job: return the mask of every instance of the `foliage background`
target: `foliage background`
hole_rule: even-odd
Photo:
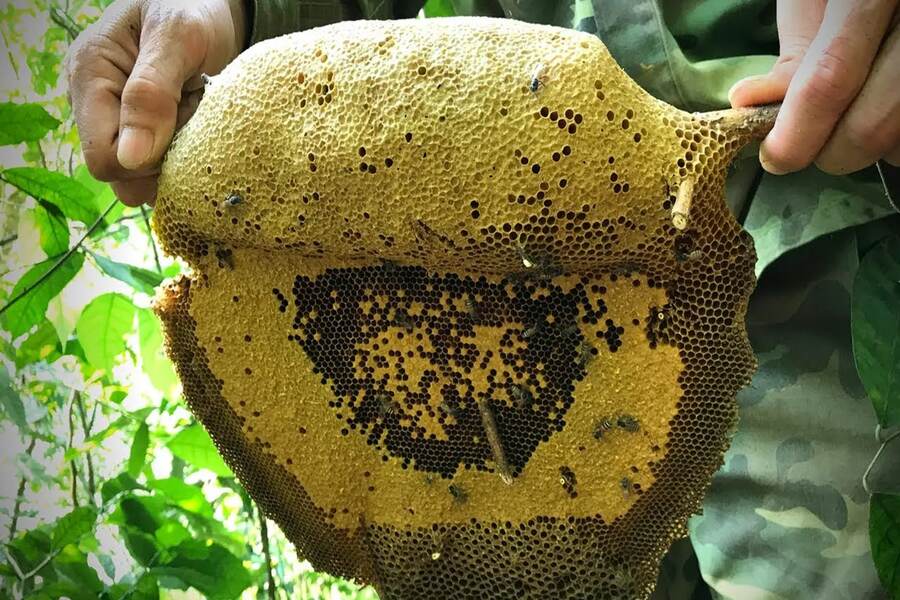
[[[66,49],[79,31],[99,16],[109,0],[75,0],[50,3],[40,0],[21,0],[0,5],[0,162],[3,191],[0,209],[0,307],[30,287],[87,234],[85,241],[52,274],[0,316],[0,541],[0,598],[142,599],[163,598],[377,598],[374,592],[315,572],[297,557],[276,526],[269,527],[181,402],[179,382],[162,352],[160,328],[149,308],[155,287],[181,267],[159,254],[147,229],[152,209],[132,209],[115,202],[110,187],[93,179],[82,164],[78,138],[66,99],[62,69]]]
[[[162,352],[162,333],[148,306],[162,279],[178,274],[181,266],[160,255],[149,232],[150,208],[127,208],[116,202],[109,186],[93,179],[81,163],[79,142],[62,86],[62,64],[67,48],[79,31],[98,17],[110,0],[15,0],[0,7],[0,340],[0,598],[144,599],[169,598],[377,598],[375,591],[316,573],[297,556],[276,527],[269,527],[181,401],[178,380]],[[874,403],[885,442],[900,435],[900,274],[900,239],[899,235],[868,251],[854,285],[852,331],[858,371]],[[870,522],[873,557],[886,589],[900,599],[900,495],[874,494]],[[429,0],[423,13],[429,17],[454,14],[449,0]]]

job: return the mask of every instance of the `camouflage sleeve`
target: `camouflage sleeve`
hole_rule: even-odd
[[[288,33],[309,29],[342,21],[362,18],[371,19],[394,19],[415,17],[424,4],[423,0],[245,0],[250,31],[248,38],[251,44]],[[459,0],[460,8],[465,8],[469,6],[478,7],[484,4],[493,4],[488,0]]]

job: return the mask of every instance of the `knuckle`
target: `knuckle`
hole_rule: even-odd
[[[815,61],[812,72],[802,91],[803,100],[816,106],[828,107],[848,104],[855,97],[858,85],[856,71],[849,63],[837,45],[825,50]]]
[[[84,160],[88,170],[96,180],[109,182],[114,181],[120,177],[121,169],[115,157],[108,152],[86,146],[83,149]]]

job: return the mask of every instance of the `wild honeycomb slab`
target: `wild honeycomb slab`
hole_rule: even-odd
[[[735,418],[734,394],[747,382],[755,364],[742,324],[756,259],[751,242],[723,204],[724,171],[739,148],[771,125],[770,111],[689,115],[649,97],[621,71],[595,36],[504,20],[463,18],[418,21],[344,23],[266,42],[248,50],[208,85],[197,113],[179,135],[163,167],[154,225],[163,247],[192,264],[193,274],[171,284],[157,305],[188,402],[250,493],[317,569],[374,584],[383,598],[645,597],[655,582],[659,559],[696,509],[725,449]]]

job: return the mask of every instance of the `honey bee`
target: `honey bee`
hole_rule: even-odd
[[[538,258],[530,253],[522,242],[518,239],[516,246],[519,257],[523,265],[527,269],[531,269],[536,267],[541,264]]]
[[[544,83],[541,78],[543,74],[545,68],[542,63],[538,63],[534,68],[531,74],[530,78],[529,89],[532,93],[536,94],[538,90]]]
[[[605,433],[612,429],[613,425],[611,421],[607,416],[598,421],[594,428],[593,433],[593,437],[598,440],[602,439]]]
[[[589,343],[585,341],[581,341],[576,349],[576,363],[579,367],[583,367],[594,358],[594,347]]]
[[[395,311],[395,320],[397,324],[405,329],[408,333],[412,333],[415,323],[413,318],[409,315],[405,309],[400,308]]]
[[[440,409],[447,414],[457,419],[460,417],[460,409],[456,407],[450,402],[444,399],[439,406]]]
[[[522,336],[525,339],[529,339],[537,335],[543,328],[543,323],[539,322],[529,327],[523,331]]]
[[[228,248],[218,248],[215,252],[215,256],[218,261],[219,268],[227,268],[232,271],[235,267],[235,265],[232,250]]]
[[[617,418],[616,425],[620,428],[631,433],[636,433],[639,429],[639,423],[637,419],[632,416],[627,414],[623,414]]]
[[[379,405],[379,411],[382,417],[385,417],[393,414],[397,407],[397,403],[393,400],[389,394],[382,392],[375,393],[375,398]]]
[[[438,531],[432,531],[432,551],[430,555],[431,560],[434,561],[440,559],[442,553],[443,547],[443,541]]]
[[[459,486],[455,484],[451,484],[447,487],[449,492],[452,497],[455,504],[464,504],[468,498],[468,494]]]
[[[620,486],[623,492],[623,497],[627,499],[629,496],[632,489],[632,484],[631,480],[627,477],[623,477],[620,481]]]
[[[559,467],[560,479],[560,483],[568,489],[572,488],[576,485],[576,481],[575,474],[570,468],[566,466]]]
[[[481,315],[477,304],[474,298],[470,296],[466,300],[466,310],[469,315],[473,318],[477,318]]]
[[[510,393],[519,408],[524,409],[530,407],[534,399],[533,394],[527,386],[514,383],[510,385]]]

